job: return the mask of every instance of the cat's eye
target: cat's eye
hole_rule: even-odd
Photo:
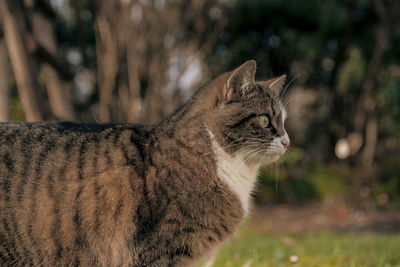
[[[263,116],[259,116],[259,121],[260,125],[262,128],[266,128],[269,124],[269,118],[265,115],[261,115]]]

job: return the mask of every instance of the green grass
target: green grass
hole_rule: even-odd
[[[363,232],[365,233],[349,233],[329,231],[302,233],[272,234],[261,234],[250,230],[248,226],[245,226],[238,235],[222,248],[214,265],[228,267],[242,266],[247,263],[247,266],[339,266],[400,266],[400,234],[378,234]],[[298,257],[297,263],[292,263],[289,258],[294,255]]]

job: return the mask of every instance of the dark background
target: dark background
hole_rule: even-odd
[[[151,123],[158,121],[186,101],[197,88],[221,73],[230,70],[250,59],[256,59],[258,66],[257,79],[267,79],[285,73],[289,76],[284,98],[289,110],[289,117],[286,124],[293,146],[279,163],[265,169],[262,173],[256,196],[258,204],[285,203],[292,204],[339,203],[339,214],[347,214],[349,209],[366,210],[397,210],[400,205],[400,1],[392,0],[323,1],[273,0],[139,0],[1,0],[0,5],[0,121],[17,120],[36,121],[47,120],[108,121]]]

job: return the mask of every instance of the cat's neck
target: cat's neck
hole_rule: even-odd
[[[237,154],[233,155],[224,149],[222,144],[219,143],[214,133],[207,127],[206,118],[209,113],[213,111],[209,104],[215,100],[206,98],[211,95],[209,91],[214,89],[213,86],[222,86],[213,84],[201,89],[183,106],[170,116],[154,126],[155,136],[162,138],[170,138],[175,140],[171,143],[178,145],[174,149],[178,149],[179,143],[184,144],[185,148],[189,148],[194,153],[198,153],[198,155],[203,155],[202,158],[207,161],[209,165],[208,170],[213,170],[215,177],[218,177],[237,196],[246,215],[248,214],[250,207],[250,196],[254,186],[259,169],[259,164],[249,164],[245,159],[245,155]],[[160,142],[160,147],[169,146],[169,142]],[[180,159],[185,163],[188,159]],[[189,164],[193,164],[193,162],[187,162]],[[201,173],[205,174],[202,170]]]
[[[226,152],[218,143],[212,133],[208,131],[210,138],[213,152],[214,152],[216,163],[216,169],[218,177],[228,185],[230,189],[234,192],[239,199],[243,208],[245,212],[245,216],[247,216],[251,207],[250,200],[250,196],[253,190],[256,179],[260,168],[260,164],[249,164],[245,159],[243,154],[238,154],[232,155]]]
[[[168,136],[172,137],[177,136],[181,136],[192,137],[197,136],[199,131],[206,133],[205,128],[204,119],[208,110],[206,106],[202,105],[200,98],[204,93],[205,95],[208,88],[202,88],[190,99],[182,106],[169,116],[162,120],[158,123],[151,126],[152,131],[158,136]]]
[[[181,140],[187,147],[191,147],[193,151],[201,153],[211,159],[209,162],[213,167],[211,167],[218,178],[229,187],[232,192],[237,196],[246,215],[249,213],[250,205],[250,196],[253,189],[260,165],[258,164],[249,164],[245,159],[244,154],[233,155],[225,150],[222,145],[218,142],[214,135],[207,126],[205,122],[205,116],[209,111],[202,101],[204,101],[202,93],[206,94],[205,90],[210,90],[210,88],[205,88],[191,99],[171,116],[167,118],[155,126],[159,136]]]
[[[211,83],[201,88],[182,106],[169,116],[153,126],[153,129],[158,129],[156,130],[170,132],[172,127],[177,131],[181,131],[185,132],[189,125],[195,125],[192,127],[199,129],[199,127],[203,127],[205,123],[204,119],[208,112],[214,108],[217,96],[218,88],[222,86],[225,81],[226,81],[228,73],[225,73],[221,75]],[[182,128],[177,128],[177,126],[182,126]]]

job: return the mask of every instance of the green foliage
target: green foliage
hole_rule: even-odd
[[[375,186],[373,192],[375,196],[379,196],[381,194],[387,194],[390,202],[394,205],[400,206],[397,204],[400,203],[400,167],[399,160],[396,156],[396,158],[390,158],[382,162],[382,168],[383,170],[382,179],[379,184]]]
[[[258,197],[267,200],[271,200],[283,202],[290,199],[299,202],[310,200],[316,196],[316,192],[313,185],[308,181],[302,178],[293,179],[291,173],[292,168],[303,158],[304,151],[298,147],[287,152],[281,160],[276,163],[275,167],[263,169],[260,173],[259,178]]]
[[[312,167],[310,171],[305,174],[305,180],[310,182],[312,184],[318,195],[318,196],[323,197],[330,195],[341,196],[345,196],[347,189],[347,183],[350,179],[351,173],[349,169],[344,166],[336,167],[319,164],[314,167]]]
[[[285,163],[285,165],[289,166],[295,166],[302,158],[304,154],[304,150],[300,148],[294,148],[287,151],[287,152],[280,160],[280,162]]]
[[[347,193],[349,180],[351,182],[351,169],[346,166],[342,166],[319,164],[312,166],[299,178],[293,178],[296,171],[295,167],[303,157],[304,151],[299,148],[289,151],[285,157],[278,164],[284,165],[282,168],[274,167],[262,170],[259,176],[260,185],[258,189],[258,196],[264,200],[287,201],[303,202],[316,198],[323,198],[329,195],[338,196],[345,196]],[[389,167],[390,171],[393,168]]]
[[[356,86],[360,86],[364,73],[365,65],[365,61],[363,57],[359,48],[354,47],[349,50],[347,59],[344,63],[343,67],[339,71],[337,85],[337,92],[340,94],[345,94],[350,92],[346,91],[351,88]]]
[[[12,88],[11,86],[11,120],[14,121],[25,121],[25,116],[21,101],[18,95],[18,94],[16,86],[15,81],[13,78],[11,81]]]
[[[386,131],[390,134],[400,138],[400,81],[400,69],[395,69],[393,74],[385,75],[385,73],[382,74],[382,81],[378,89],[377,96],[377,104],[379,108],[383,111],[382,125]]]
[[[18,99],[14,98],[12,99],[11,110],[11,120],[14,121],[25,121],[25,116],[22,105],[21,101]]]

